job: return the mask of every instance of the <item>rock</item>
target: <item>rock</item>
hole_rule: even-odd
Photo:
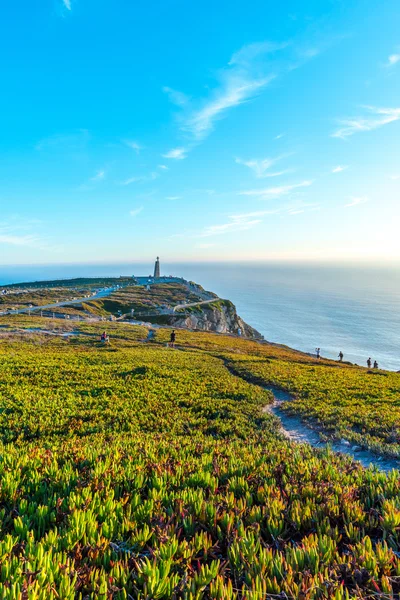
[[[251,339],[258,339],[262,340],[263,336],[256,330],[246,323],[239,316],[233,303],[227,300],[216,300],[215,303],[200,305],[192,308],[182,315],[176,314],[170,318],[170,324],[173,326],[197,330],[209,331],[213,332],[239,335],[244,338]]]

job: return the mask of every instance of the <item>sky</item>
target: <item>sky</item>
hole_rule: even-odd
[[[160,255],[167,261],[256,260],[400,261],[400,5],[398,0],[229,0],[202,0],[201,4],[182,0],[40,0],[17,0],[3,4],[0,25],[1,81],[0,112],[0,265],[140,261]]]

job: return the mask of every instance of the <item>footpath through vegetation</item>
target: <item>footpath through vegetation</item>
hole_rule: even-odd
[[[15,316],[0,332],[0,599],[170,599],[294,599],[399,598],[400,586],[400,520],[399,471],[383,472],[363,468],[358,463],[327,448],[318,449],[288,441],[281,433],[278,419],[263,409],[274,401],[272,393],[253,383],[279,386],[295,396],[281,408],[299,415],[327,438],[345,440],[398,458],[400,375],[386,372],[379,375],[360,368],[315,359],[285,348],[218,335],[178,331],[178,352],[166,347],[171,331],[160,329],[149,340],[147,328],[113,323],[106,327],[112,343],[100,344],[101,324],[62,324],[72,335],[61,337],[26,330],[34,326],[51,330],[50,320]]]

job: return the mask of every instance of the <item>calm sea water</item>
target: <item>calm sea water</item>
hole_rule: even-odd
[[[364,365],[369,355],[386,369],[400,370],[400,267],[371,268],[367,267],[312,266],[262,263],[216,264],[162,264],[162,274],[173,274],[194,280],[223,297],[232,300],[236,305],[239,313],[246,321],[257,329],[270,341],[282,343],[307,352],[314,352],[316,346],[321,347],[322,356],[336,358],[341,349],[346,359]],[[0,267],[0,284],[81,276],[93,276],[146,275],[152,271],[152,263],[142,264],[135,263],[120,265],[87,265],[35,267]]]

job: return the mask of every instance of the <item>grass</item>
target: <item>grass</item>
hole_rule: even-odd
[[[287,348],[207,333],[177,332],[178,351],[165,347],[170,331],[158,329],[153,343],[145,342],[146,328],[107,322],[110,345],[99,343],[102,324],[55,322],[56,328],[76,333],[68,339],[27,331],[34,324],[44,330],[52,329],[53,320],[23,316],[6,318],[0,336],[0,597],[5,600],[105,599],[265,600],[269,598],[312,599],[397,598],[400,592],[400,526],[399,473],[384,474],[362,468],[348,458],[326,451],[289,443],[280,437],[277,419],[261,410],[273,397],[242,377],[275,384],[296,393],[294,410],[334,432],[346,425],[350,430],[357,414],[363,415],[370,434],[377,437],[377,425],[366,417],[372,409],[397,423],[395,407],[399,374],[372,375],[364,369],[317,360]],[[234,376],[225,365],[241,374]],[[357,409],[350,410],[357,397]]]

